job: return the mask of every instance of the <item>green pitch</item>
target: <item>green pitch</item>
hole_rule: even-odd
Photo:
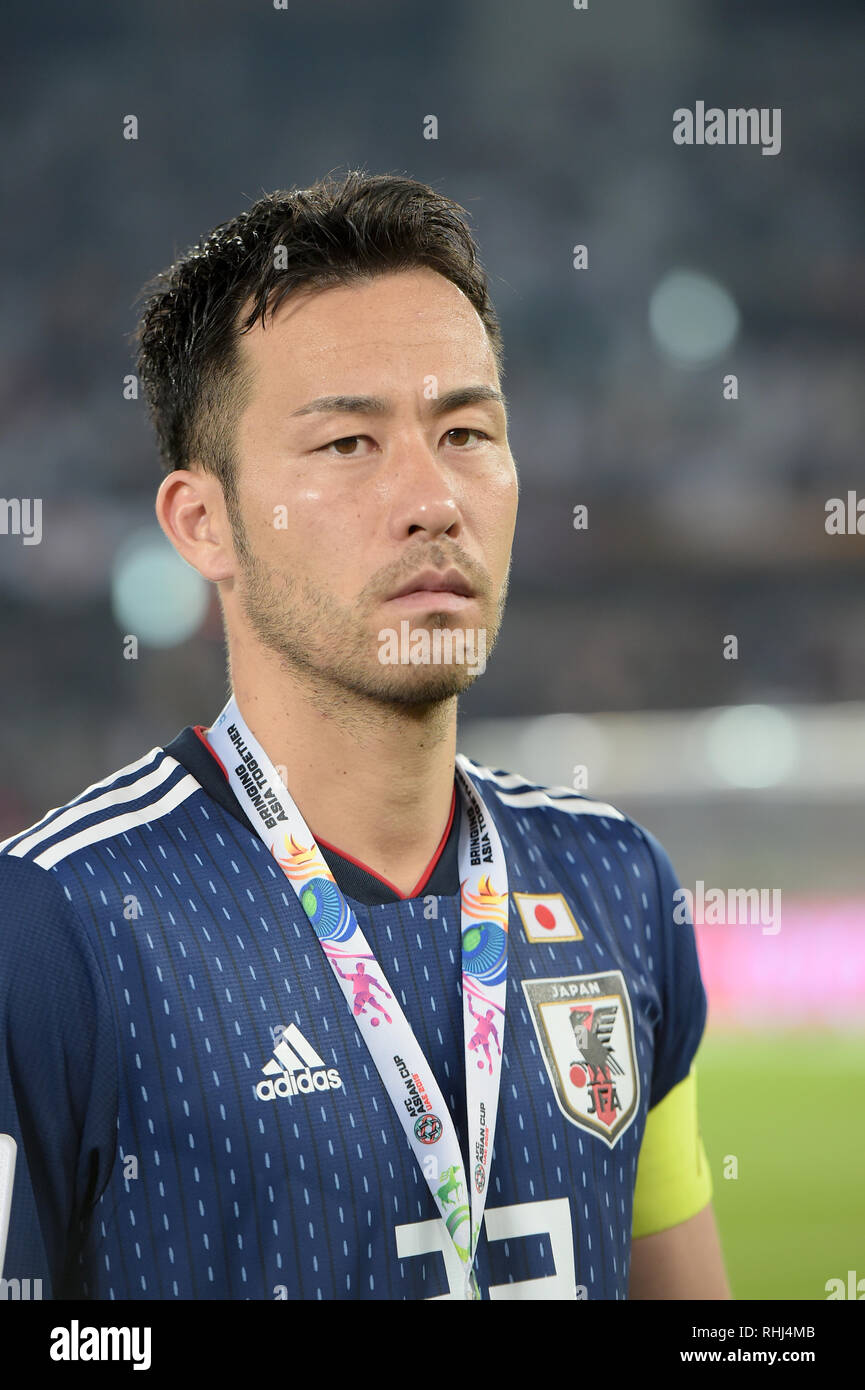
[[[825,1281],[837,1277],[847,1281],[848,1269],[865,1279],[865,1036],[803,1030],[796,1033],[708,1032],[697,1057],[698,1097],[702,1132],[712,1171],[714,1204],[734,1299],[826,1300]],[[733,1168],[726,1156],[738,1159],[738,1177],[724,1178],[725,1167]]]

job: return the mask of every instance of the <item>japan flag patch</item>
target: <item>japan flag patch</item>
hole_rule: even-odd
[[[513,892],[512,896],[519,912],[527,939],[531,942],[544,942],[568,940],[583,941],[583,934],[569,906],[561,893],[536,894]]]

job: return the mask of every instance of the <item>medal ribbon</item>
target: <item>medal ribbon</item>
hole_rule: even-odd
[[[508,891],[506,863],[498,832],[465,768],[463,755],[457,755],[455,772],[464,807],[459,844],[462,980],[469,1160],[465,1165],[450,1112],[430,1066],[356,919],[302,816],[271,761],[244,722],[233,694],[206,737],[224,764],[231,786],[248,818],[287,877],[316,934],[379,1073],[463,1267],[465,1297],[481,1297],[473,1267],[486,1197],[498,1107],[506,998],[508,926]]]

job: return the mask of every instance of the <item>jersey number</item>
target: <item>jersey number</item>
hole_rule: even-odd
[[[513,1205],[486,1210],[484,1216],[488,1241],[493,1242],[547,1234],[551,1243],[555,1274],[534,1279],[489,1286],[490,1300],[567,1300],[576,1298],[575,1264],[569,1198],[554,1199]],[[395,1227],[397,1254],[400,1259],[440,1252],[443,1256],[449,1291],[428,1301],[461,1299],[464,1279],[463,1266],[440,1218],[416,1223],[399,1225]]]

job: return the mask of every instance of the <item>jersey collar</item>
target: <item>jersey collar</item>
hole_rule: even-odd
[[[461,807],[454,785],[450,818],[441,841],[428,866],[410,894],[403,895],[393,885],[356,859],[322,840],[317,842],[324,858],[344,895],[368,906],[404,901],[428,895],[445,896],[459,894],[458,854]],[[164,745],[164,750],[187,770],[213,800],[249,830],[249,822],[231,789],[220,761],[207,742],[205,726],[186,726],[170,743]]]

